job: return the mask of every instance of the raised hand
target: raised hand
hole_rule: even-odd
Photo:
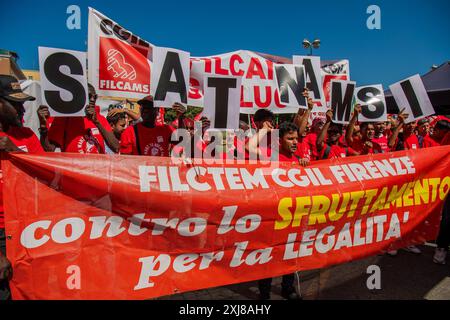
[[[180,103],[177,102],[172,105],[172,109],[176,112],[177,116],[178,117],[179,117],[184,114],[187,110],[187,108]]]
[[[327,110],[326,115],[326,122],[332,122],[333,115],[334,113],[332,109],[328,109],[330,110]]]
[[[95,109],[95,105],[94,105],[90,103],[86,106],[85,110],[85,114],[88,119],[95,123],[97,122],[97,115]]]
[[[404,123],[407,118],[408,118],[409,114],[405,113],[404,114],[405,108],[403,108],[403,110],[402,108],[398,114],[398,119],[399,123]]]
[[[269,132],[273,130],[274,129],[273,125],[271,121],[264,121],[263,124],[262,129],[264,129],[268,131]]]
[[[42,127],[46,127],[47,125],[47,120],[49,116],[50,118],[50,114],[48,106],[44,105],[40,105],[37,110],[37,114],[39,119],[40,126]]]

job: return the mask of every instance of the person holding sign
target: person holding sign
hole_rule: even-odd
[[[155,123],[159,109],[154,106],[153,96],[149,95],[137,102],[141,107],[141,114],[142,122],[127,128],[121,136],[120,149],[120,154],[139,155],[169,157],[171,148],[171,137],[172,133],[175,129],[170,126],[165,124],[161,125]],[[186,112],[186,108],[179,103],[174,103],[172,108],[176,111],[179,125],[179,128],[184,128],[184,113]]]
[[[374,123],[375,129],[375,135],[373,139],[374,142],[378,143],[383,151],[383,153],[386,153],[390,151],[389,143],[388,142],[388,138],[389,138],[386,130],[387,126],[386,122],[382,121],[380,121]]]
[[[429,119],[426,118],[420,119],[417,124],[417,135],[419,144],[419,148],[423,148],[423,141],[425,137],[429,135],[430,127],[430,123]]]
[[[125,109],[117,108],[113,108],[109,110],[106,118],[112,129],[112,131],[118,141],[120,142],[122,133],[126,129],[127,125],[127,113],[123,110]],[[106,144],[105,147],[105,152],[108,154],[118,154],[118,150],[117,152],[112,151]]]
[[[105,142],[114,153],[119,150],[119,142],[112,131],[108,121],[100,113],[100,108],[96,106],[97,95],[93,86],[88,84],[89,98],[89,103],[85,108],[85,117],[55,117],[49,129],[47,124],[49,113],[47,106],[39,106],[38,111],[40,126],[39,130],[41,138],[41,143],[44,149],[49,152],[54,152],[56,148],[60,148],[62,152],[85,153],[94,153],[105,154]]]
[[[442,145],[446,145],[450,143],[450,122],[446,120],[440,120],[436,122],[430,135],[425,137],[423,141],[423,147],[426,148],[438,146]]]
[[[43,151],[38,139],[31,129],[22,126],[22,119],[24,111],[23,102],[36,99],[23,93],[19,83],[14,77],[7,75],[0,75],[0,159],[3,158],[5,152],[22,152],[39,153]],[[8,282],[12,277],[12,271],[11,264],[6,257],[6,239],[4,218],[3,197],[3,182],[1,165],[0,161],[0,300],[7,300],[11,298]]]
[[[412,122],[405,125],[405,122],[409,115],[404,113],[405,107],[399,113],[397,117],[398,121],[398,125],[394,129],[391,136],[390,135],[388,146],[394,150],[403,150],[418,149],[419,147],[417,136],[414,133],[415,122]],[[403,133],[400,139],[398,139],[400,132],[403,127]]]
[[[326,122],[321,131],[317,139],[317,150],[320,156],[320,159],[329,159],[350,156],[354,155],[358,155],[358,153],[352,149],[344,146],[340,143],[340,139],[343,133],[343,126],[339,124],[332,123],[333,114],[333,110],[329,109],[326,114]],[[326,143],[324,141],[327,135],[328,135]]]
[[[274,127],[274,115],[272,111],[265,109],[260,109],[255,112],[254,118],[254,122],[256,127],[256,133],[250,138],[245,142],[246,159],[256,159],[260,160],[264,158],[266,159],[270,159],[272,153],[271,150],[271,132]],[[266,146],[262,148],[260,143],[266,138]]]
[[[298,139],[298,128],[295,124],[288,122],[282,122],[279,127],[279,148],[278,161],[281,162],[290,163],[294,165],[299,164],[306,167],[309,163],[309,159],[302,159],[296,155]],[[294,286],[295,274],[283,275],[281,285],[282,289],[281,293],[282,297],[288,300],[298,300],[302,298],[297,293]],[[272,282],[272,278],[258,280],[258,284],[261,300],[266,300],[270,299],[271,286]],[[263,128],[262,130],[267,130]]]
[[[313,140],[306,140],[307,132],[308,120],[314,107],[314,103],[311,97],[309,97],[309,89],[305,87],[303,92],[303,96],[307,99],[308,109],[299,109],[294,119],[294,123],[298,126],[299,141],[296,153],[297,156],[311,160],[312,150],[310,144],[307,142],[311,142]]]
[[[353,115],[350,121],[346,131],[345,140],[347,144],[351,147],[358,153],[362,155],[366,154],[383,153],[381,146],[377,143],[372,140],[375,136],[375,128],[373,122],[364,122],[360,124],[361,137],[354,137],[353,134],[354,129],[358,116],[361,112],[361,105],[355,105]]]

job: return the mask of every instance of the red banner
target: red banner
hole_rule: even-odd
[[[430,149],[320,161],[306,168],[284,163],[264,168],[261,164],[191,165],[174,164],[169,158],[66,154],[60,153],[41,155],[13,154],[1,164],[4,171],[4,195],[8,257],[13,264],[14,276],[10,284],[14,299],[141,299],[282,275],[299,270],[320,268],[361,258],[412,244],[419,244],[436,237],[443,202],[449,190],[450,147],[435,147],[430,158]]]

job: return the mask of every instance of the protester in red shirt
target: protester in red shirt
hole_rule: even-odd
[[[426,148],[444,145],[449,144],[450,124],[450,122],[445,120],[441,120],[437,122],[436,122],[430,135],[425,137],[423,143],[423,147]]]
[[[39,141],[31,129],[22,126],[22,118],[25,110],[23,104],[26,101],[36,100],[35,98],[23,93],[19,83],[14,77],[6,75],[0,75],[0,160],[4,157],[4,152],[23,152],[38,153],[43,151]],[[8,282],[12,276],[12,270],[11,265],[6,256],[6,246],[3,201],[3,176],[0,162],[0,300],[6,300],[10,299],[10,292]]]
[[[279,125],[279,148],[278,161],[290,163],[295,165],[298,164],[305,166],[310,162],[299,158],[295,153],[297,149],[298,135],[298,128],[294,123],[284,122]],[[288,275],[283,275],[281,285],[282,288],[281,293],[282,297],[289,300],[298,300],[302,298],[296,293],[294,286],[295,274],[286,274]],[[265,300],[270,299],[271,286],[272,282],[272,278],[258,280],[258,284],[260,295],[260,299]],[[263,128],[260,130],[267,130]]]
[[[418,131],[417,139],[418,137],[419,148],[423,148],[423,141],[425,137],[429,135],[430,123],[429,119],[425,118],[421,119],[417,122],[417,133]]]
[[[109,110],[106,118],[111,128],[113,133],[118,141],[120,142],[122,133],[126,129],[127,125],[127,114],[124,110],[126,109],[120,108],[113,108]],[[119,150],[115,152],[109,148],[107,144],[105,144],[105,153],[108,154],[115,154],[119,153]]]
[[[387,128],[386,122],[382,121],[374,123],[375,131],[375,135],[372,141],[379,144],[384,154],[390,151],[390,149],[388,141],[388,136],[386,130],[386,126]]]
[[[172,133],[175,129],[165,124],[161,125],[155,123],[159,109],[154,107],[153,98],[152,96],[148,96],[138,101],[138,103],[141,107],[141,116],[143,121],[135,125],[128,127],[122,134],[120,144],[120,154],[169,157],[171,149],[171,137]],[[184,128],[184,115],[186,108],[179,103],[175,103],[172,108],[176,111],[179,122],[179,128]]]
[[[398,140],[396,144],[395,150],[399,151],[400,150],[404,150],[419,149],[419,141],[417,135],[415,134],[416,122],[414,121],[404,125],[404,119],[403,121],[399,121],[399,125],[394,130],[393,137],[397,137],[398,134]],[[399,134],[399,128],[403,127],[403,132]]]
[[[260,109],[255,112],[254,117],[254,121],[256,128],[256,133],[250,138],[246,140],[245,145],[245,152],[246,150],[245,159],[270,159],[271,155],[271,132],[274,127],[273,121],[274,117],[273,113],[269,110],[264,109]],[[266,146],[262,148],[261,143],[263,139],[266,139]]]
[[[88,85],[89,91],[89,103],[85,110],[86,117],[56,117],[49,129],[47,129],[48,107],[42,106],[38,109],[38,113],[40,124],[39,128],[41,144],[46,151],[53,152],[56,148],[60,148],[62,152],[85,153],[96,153],[105,154],[105,142],[109,148],[115,152],[119,151],[119,142],[112,131],[107,119],[101,115],[99,108],[95,106],[97,95],[92,85]]]
[[[360,124],[361,138],[353,136],[353,132],[358,116],[361,112],[361,107],[358,103],[354,109],[353,115],[347,128],[346,135],[345,134],[346,143],[351,147],[358,153],[362,155],[364,154],[383,153],[381,146],[377,143],[373,141],[375,134],[375,128],[373,123],[369,122],[364,122]]]
[[[404,126],[403,135],[403,139],[404,149],[407,150],[415,149],[419,149],[419,141],[417,136],[415,132],[417,124],[417,122],[415,121],[411,121],[413,122],[408,123]]]
[[[317,138],[323,128],[325,122],[323,119],[319,118],[314,118],[316,119],[313,119],[310,132],[307,134],[303,140],[303,144],[305,142],[311,151],[311,160],[316,160],[320,158],[317,148]]]
[[[357,155],[358,153],[350,148],[343,145],[340,140],[343,132],[343,126],[341,125],[332,123],[333,112],[331,109],[326,112],[326,122],[321,131],[317,139],[317,150],[319,154],[320,159],[328,159],[335,158],[344,157],[352,155]],[[327,139],[326,144],[323,140]],[[327,134],[329,136],[326,138]]]
[[[294,164],[299,164],[306,167],[309,163],[309,158],[302,158],[297,155],[298,143],[298,128],[295,124],[287,122],[283,122],[279,127],[279,147],[278,162],[290,162]]]
[[[308,159],[309,162],[312,157],[312,148],[311,144],[313,140],[314,135],[310,136],[307,138],[309,130],[308,123],[309,118],[311,114],[314,104],[312,100],[309,96],[309,91],[306,87],[303,92],[303,96],[307,99],[308,109],[299,109],[298,112],[294,118],[294,123],[299,127],[298,132],[299,138],[297,148],[296,155],[302,159]]]

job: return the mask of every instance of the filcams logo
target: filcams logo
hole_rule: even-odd
[[[142,94],[150,94],[150,67],[146,58],[137,51],[130,47],[120,40],[102,37],[100,41],[99,80],[99,88],[102,90],[125,91]]]
[[[110,71],[112,70],[114,73],[113,77],[116,78],[134,80],[136,79],[136,72],[133,66],[127,63],[122,53],[115,49],[109,49],[108,52],[108,59],[107,61],[108,65],[107,70]]]

